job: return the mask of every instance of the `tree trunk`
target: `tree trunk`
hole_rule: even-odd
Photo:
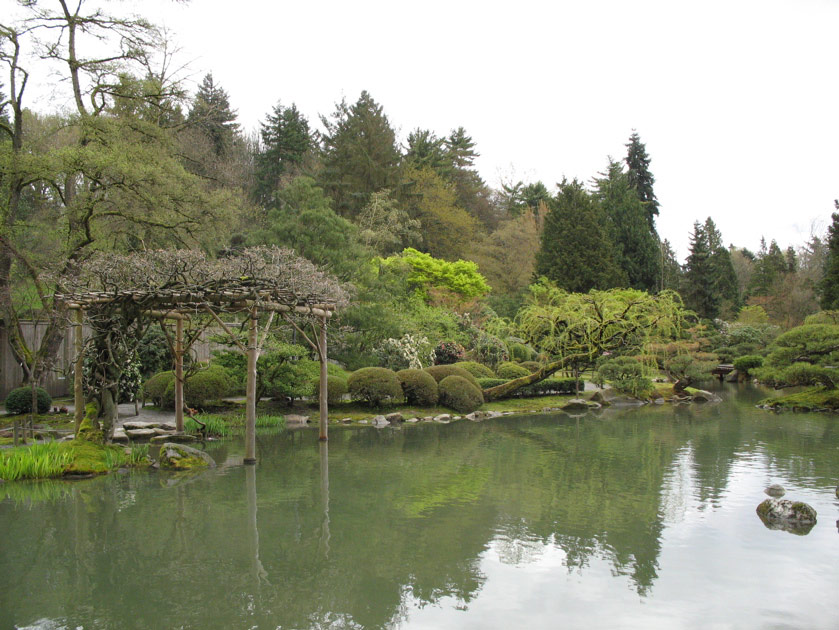
[[[541,381],[553,374],[564,367],[569,363],[570,358],[566,357],[545,365],[536,372],[507,382],[497,386],[483,390],[484,401],[488,402],[507,397],[522,387]]]

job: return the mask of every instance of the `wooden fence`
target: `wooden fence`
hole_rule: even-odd
[[[43,379],[40,385],[46,389],[53,398],[72,395],[74,354],[76,328],[71,325],[66,331],[57,355],[56,363]],[[21,385],[24,373],[14,356],[9,345],[7,329],[0,323],[0,400],[4,400],[11,390]],[[31,348],[40,342],[46,329],[46,322],[21,321],[21,326],[27,345]],[[194,359],[200,361],[208,361],[212,351],[220,347],[209,342],[209,336],[216,331],[209,330],[193,345],[192,354]],[[89,329],[85,325],[84,334],[89,334]]]

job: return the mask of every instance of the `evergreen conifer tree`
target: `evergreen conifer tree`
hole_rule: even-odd
[[[634,129],[627,145],[627,155],[625,159],[628,169],[628,177],[630,186],[634,188],[639,199],[645,206],[650,229],[655,232],[655,219],[659,214],[659,204],[653,189],[655,178],[649,169],[650,161],[645,145],[641,141],[637,132]]]
[[[823,310],[839,310],[839,213],[832,213],[832,224],[828,227],[827,252],[823,276],[819,286],[821,295],[820,304]],[[835,202],[837,209],[839,209],[839,202]]]
[[[228,94],[214,82],[212,73],[208,73],[204,78],[193,100],[193,104],[188,117],[188,123],[200,129],[209,140],[216,156],[220,157],[226,154],[232,146],[235,135],[238,131],[239,127],[236,121],[237,114],[230,106]]]
[[[720,298],[715,291],[708,236],[704,226],[697,221],[694,225],[694,229],[690,237],[690,252],[685,265],[684,283],[682,292],[686,305],[697,313],[702,318],[714,319],[718,316],[720,308]]]
[[[293,104],[289,108],[277,103],[260,127],[261,147],[256,157],[255,174],[257,199],[266,204],[270,201],[271,197],[278,189],[283,176],[296,174],[312,144],[308,121]]]
[[[559,190],[555,198],[551,200],[550,208],[545,220],[540,249],[536,257],[536,275],[543,275],[552,280],[561,288],[574,292],[586,292],[592,289],[608,289],[626,284],[626,277],[613,258],[614,245],[608,237],[605,227],[607,219],[601,207],[577,179],[570,182],[564,179],[559,185]]]

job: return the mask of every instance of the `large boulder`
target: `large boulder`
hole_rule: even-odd
[[[803,502],[777,498],[769,498],[758,505],[756,512],[768,529],[777,529],[800,535],[806,535],[816,523],[817,515],[816,510],[811,506]]]
[[[167,442],[162,445],[160,449],[159,462],[160,467],[181,470],[209,467],[213,469],[216,465],[215,461],[205,452],[185,445],[171,442]]]

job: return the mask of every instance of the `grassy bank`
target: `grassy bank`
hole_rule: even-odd
[[[121,467],[142,465],[147,462],[148,445],[138,445],[128,450],[124,446],[100,445],[75,440],[67,442],[47,442],[7,449],[0,452],[0,479],[7,481],[56,478],[68,475],[102,474]]]
[[[784,410],[829,411],[839,411],[839,390],[833,389],[829,390],[820,387],[781,396],[771,397],[760,401],[758,404]]]

